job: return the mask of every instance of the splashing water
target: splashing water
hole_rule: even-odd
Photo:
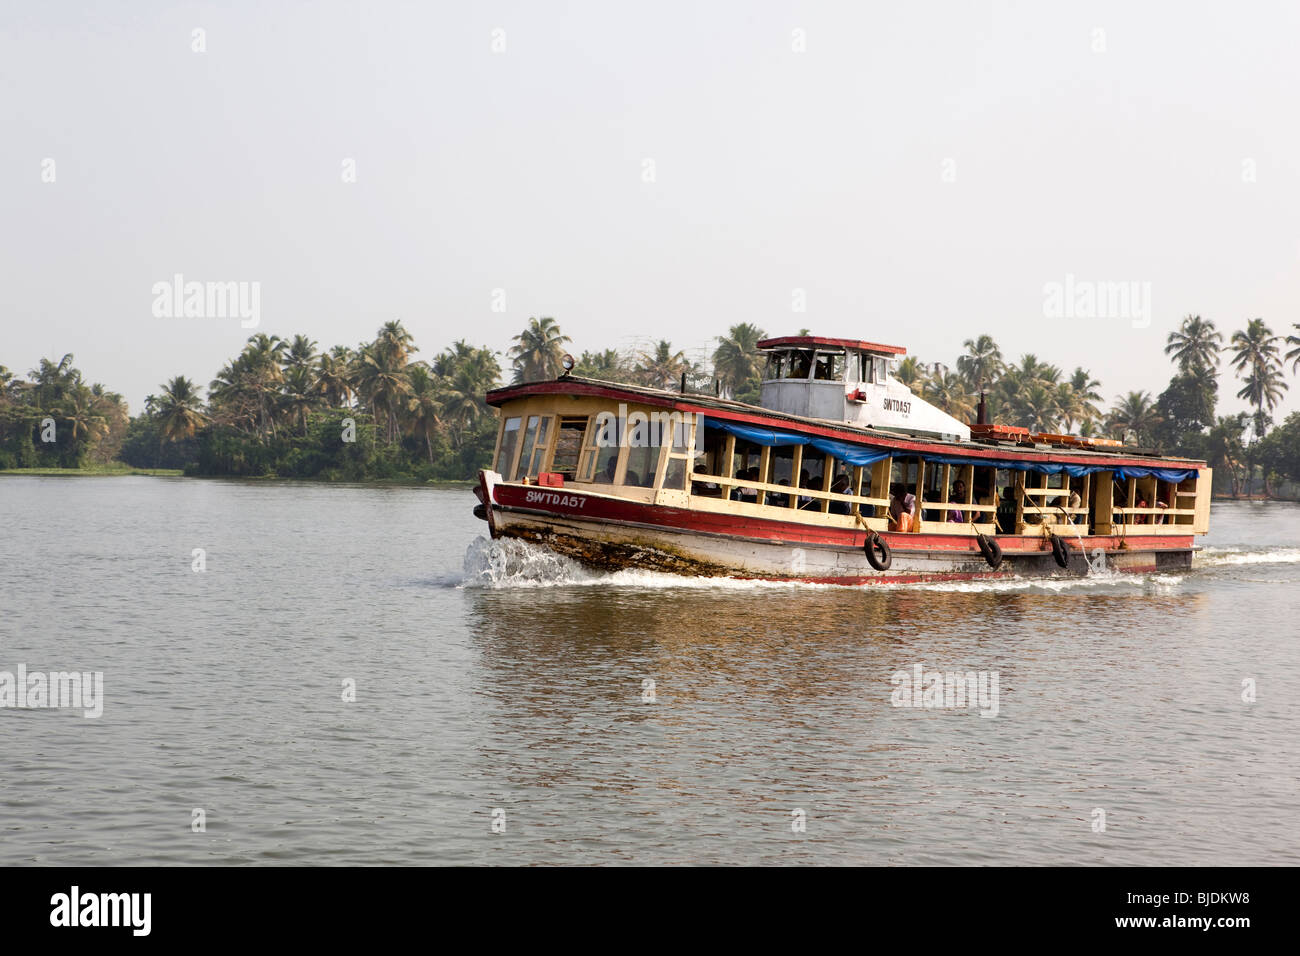
[[[1164,594],[1180,586],[1184,578],[1180,575],[1123,573],[1105,564],[1104,557],[1096,563],[1088,561],[1089,571],[1086,575],[1067,577],[1023,577],[1018,575],[984,580],[895,582],[874,584],[774,581],[721,577],[687,577],[664,572],[630,569],[607,572],[592,571],[574,561],[536,545],[513,539],[491,540],[479,536],[467,549],[462,580],[456,585],[462,588],[517,589],[560,587],[595,587],[751,590],[762,589],[901,591],[921,590],[939,593],[1004,593],[1024,591],[1056,594],[1080,589],[1117,587]]]
[[[576,562],[543,548],[521,541],[510,539],[492,540],[480,536],[469,544],[464,561],[462,587],[501,588],[541,587],[569,584],[585,584],[594,580],[593,576]]]
[[[1223,548],[1207,547],[1194,557],[1194,567],[1213,567],[1262,564],[1286,564],[1300,562],[1300,548],[1288,547],[1273,547],[1254,550],[1244,550],[1236,548]]]

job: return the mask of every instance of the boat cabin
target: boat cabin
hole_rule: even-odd
[[[891,375],[895,361],[907,353],[905,348],[863,341],[813,336],[788,336],[760,341],[757,348],[767,356],[761,387],[761,406],[789,414],[871,427],[883,427],[914,435],[961,441],[970,440],[970,427],[927,403]]]

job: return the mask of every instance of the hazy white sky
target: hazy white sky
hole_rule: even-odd
[[[529,316],[554,315],[580,352],[669,338],[679,347],[703,350],[732,323],[751,320],[775,335],[800,329],[900,344],[924,359],[952,362],[966,338],[988,331],[1011,359],[1028,350],[1068,370],[1081,363],[1102,380],[1105,396],[1166,385],[1165,336],[1187,312],[1200,312],[1229,333],[1258,315],[1284,335],[1300,320],[1300,5],[1293,3],[474,3],[89,3],[0,0],[0,363],[21,372],[70,350],[87,376],[123,393],[134,408],[167,377],[182,373],[205,385],[251,333],[235,318],[155,318],[153,284],[171,279],[260,282],[262,331],[355,345],[391,317],[404,320],[427,358],[458,337],[502,351]],[[1046,316],[1044,285],[1073,280],[1150,283],[1150,322],[1119,316],[1066,319]],[[1226,381],[1221,413],[1240,407]],[[792,311],[794,289],[804,290],[806,313]],[[493,289],[505,290],[505,311],[493,311]],[[344,182],[344,161],[355,161],[355,182]]]

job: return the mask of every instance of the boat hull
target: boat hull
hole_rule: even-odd
[[[893,553],[889,569],[879,572],[866,561],[864,532],[744,516],[717,514],[630,501],[573,491],[526,488],[499,484],[487,490],[491,535],[528,541],[600,570],[643,569],[686,575],[847,584],[917,582],[1025,576],[1083,575],[1103,561],[1107,568],[1132,572],[1175,571],[1191,567],[1192,535],[1145,536],[1137,538],[1090,536],[1070,541],[1068,566],[1063,569],[1055,562],[1049,539],[1037,536],[998,536],[1004,559],[996,570],[985,562],[972,536],[949,534],[880,534]]]

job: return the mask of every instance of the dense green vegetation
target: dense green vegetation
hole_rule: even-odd
[[[210,381],[206,401],[195,383],[178,375],[146,399],[144,412],[130,419],[121,396],[83,381],[70,353],[57,363],[43,358],[25,381],[0,365],[0,469],[100,468],[179,469],[190,475],[266,476],[339,480],[442,480],[471,478],[490,459],[497,425],[483,395],[503,378],[496,353],[460,340],[425,362],[408,331],[396,320],[381,327],[371,342],[320,350],[310,338],[257,334]],[[1103,411],[1101,385],[1086,368],[1066,372],[1030,353],[1011,363],[987,334],[967,340],[952,366],[909,357],[896,364],[895,375],[925,399],[961,420],[973,420],[982,393],[991,419],[1040,431],[1114,437],[1165,453],[1205,459],[1219,470],[1215,480],[1234,494],[1250,491],[1252,478],[1300,481],[1300,414],[1272,430],[1272,414],[1287,387],[1283,364],[1300,367],[1300,335],[1276,336],[1262,319],[1251,319],[1227,341],[1212,321],[1189,315],[1165,345],[1174,369],[1168,385],[1156,397],[1143,390],[1119,396]],[[609,381],[675,389],[685,375],[689,389],[757,403],[762,365],[756,345],[767,333],[756,325],[741,322],[716,339],[711,363],[694,362],[664,339],[645,352],[581,352],[573,373]],[[514,382],[557,378],[570,340],[550,317],[530,319],[506,354]],[[1216,416],[1223,357],[1253,412],[1226,417]]]
[[[20,378],[0,364],[0,470],[23,468],[81,468],[91,465],[103,465],[116,459],[128,426],[128,409],[121,396],[106,390],[102,385],[85,383],[81,372],[72,365],[75,356],[66,353],[58,363],[42,358],[37,368],[30,371],[27,381]]]

